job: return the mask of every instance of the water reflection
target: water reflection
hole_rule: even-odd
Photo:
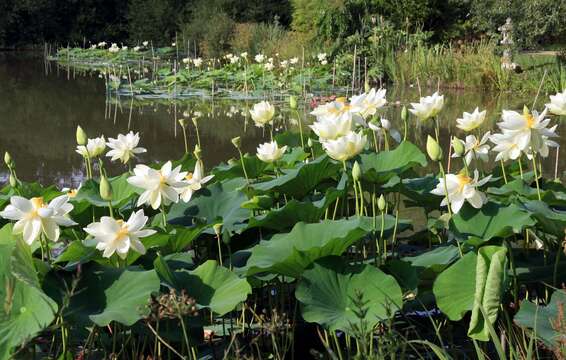
[[[186,115],[188,119],[189,145],[191,149],[197,142],[197,130],[190,119],[197,118],[199,136],[206,166],[210,167],[238,154],[229,140],[236,136],[241,136],[244,151],[254,152],[256,145],[270,136],[261,129],[254,127],[248,114],[253,102],[224,99],[196,98],[180,101],[110,97],[106,94],[104,81],[93,75],[78,74],[73,70],[61,71],[56,67],[51,71],[42,58],[30,53],[0,53],[0,151],[9,150],[17,162],[18,174],[23,180],[30,181],[38,179],[44,184],[51,183],[68,186],[77,186],[83,176],[83,165],[81,157],[75,153],[75,128],[80,124],[91,137],[102,135],[109,137],[132,130],[141,132],[141,145],[149,150],[139,161],[150,162],[180,158],[184,151],[182,132],[177,120]],[[447,145],[449,135],[455,134],[462,137],[462,133],[455,126],[455,119],[461,116],[462,111],[472,112],[476,105],[488,110],[488,120],[482,130],[492,129],[495,123],[500,117],[501,109],[521,109],[525,101],[512,96],[495,96],[487,92],[446,92],[446,107],[441,116],[441,137]],[[419,95],[418,90],[409,88],[403,90],[391,89],[388,94],[391,104],[384,111],[384,118],[399,119],[400,106],[396,102],[416,101]],[[415,120],[411,119],[409,135],[411,140],[424,147],[427,133],[432,133],[432,127],[426,124],[414,125]],[[285,110],[278,112],[279,118],[277,125],[280,131],[291,127]],[[545,171],[553,168],[555,153],[545,163]],[[0,183],[7,180],[7,170],[3,167],[0,171]],[[562,122],[558,130],[558,134],[566,134],[566,123]],[[539,108],[548,99],[546,95],[541,95],[538,102]],[[402,132],[402,124],[394,120],[394,125]],[[566,156],[561,149],[561,159]],[[278,108],[284,107],[280,102]],[[565,143],[563,135],[561,143]]]

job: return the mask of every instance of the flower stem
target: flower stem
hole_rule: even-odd
[[[536,160],[536,156],[533,152],[532,159],[533,167],[535,178],[535,180],[537,191],[538,200],[541,201],[541,197],[540,188],[539,184],[537,167]]]
[[[166,230],[167,224],[167,220],[165,208],[165,206],[162,202],[161,206],[162,222],[163,229]]]
[[[441,161],[439,161],[439,168],[442,178],[443,178],[444,188],[446,196],[447,206],[450,218],[452,218],[452,212],[449,197],[447,185],[446,176],[443,166]]]
[[[302,124],[302,120],[300,115],[298,111],[299,110],[295,110],[296,115],[298,120],[300,136],[301,141],[301,145],[304,151],[305,147],[303,133]]]
[[[500,163],[502,171],[502,172],[504,179],[505,184],[507,184],[508,183],[505,169],[504,163],[502,159],[501,158]]]
[[[185,154],[189,153],[188,152],[188,143],[186,131],[186,127],[184,126],[182,126],[183,136],[184,140],[184,144]]]
[[[246,169],[244,161],[243,155],[239,147],[237,147],[240,158],[241,163],[244,175],[246,179],[248,186],[249,184],[249,178]]]
[[[222,255],[221,245],[221,241],[220,234],[218,234],[217,237],[217,242],[218,252],[219,262],[220,266],[223,266]]]

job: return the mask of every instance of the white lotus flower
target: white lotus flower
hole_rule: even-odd
[[[149,42],[147,41],[143,41],[142,45],[145,47],[147,47],[149,44]]]
[[[464,144],[464,157],[466,164],[470,165],[473,159],[478,159],[484,162],[489,162],[489,153],[490,147],[487,143],[491,136],[491,134],[488,130],[482,137],[481,140],[478,140],[475,135],[470,135],[466,136]],[[457,153],[453,153],[452,157],[459,157]]]
[[[540,115],[536,110],[529,113],[526,109],[523,114],[513,111],[503,110],[502,118],[502,122],[498,123],[499,127],[506,136],[509,136],[509,140],[516,144],[520,150],[527,154],[534,152],[539,154],[544,157],[548,156],[549,150],[549,146],[555,146],[559,145],[548,138],[557,137],[556,131],[557,125],[549,128],[550,119],[545,119],[548,109],[546,108]]]
[[[319,53],[317,56],[317,57],[320,63],[321,62],[322,62],[326,60],[327,58],[327,54],[325,53]]]
[[[288,64],[288,60],[284,60],[280,62],[280,67],[284,69],[287,68],[289,63]]]
[[[186,175],[185,179],[187,184],[182,190],[180,196],[183,202],[189,202],[194,192],[201,190],[202,186],[212,179],[214,175],[203,176],[203,171],[202,166],[200,161],[197,161],[195,167],[194,172]]]
[[[500,133],[491,135],[490,139],[495,145],[491,150],[498,153],[495,158],[495,161],[499,161],[501,160],[505,161],[510,160],[515,160],[519,158],[521,154],[521,150],[518,146],[514,141],[514,137],[510,134],[503,134]]]
[[[137,52],[142,48],[140,46],[136,46],[132,49],[136,52]]]
[[[436,188],[431,191],[432,194],[444,197],[440,205],[445,207],[450,201],[450,208],[454,214],[458,213],[463,205],[466,201],[475,208],[478,209],[482,207],[487,201],[486,195],[477,189],[489,181],[492,175],[490,175],[478,182],[479,175],[477,169],[474,172],[474,179],[464,174],[446,174],[446,181],[444,181],[444,178],[440,178]],[[446,196],[448,191],[448,199]],[[446,182],[446,188],[444,184]]]
[[[566,116],[566,88],[562,93],[558,93],[550,96],[550,103],[546,104],[546,106],[551,113],[557,115],[562,116]]]
[[[147,222],[148,218],[141,209],[131,214],[127,222],[106,216],[101,217],[100,222],[94,222],[89,225],[83,230],[95,238],[84,241],[86,245],[95,245],[98,250],[103,251],[102,257],[110,258],[116,252],[123,260],[127,255],[131,247],[142,255],[146,253],[146,249],[139,239],[153,235],[157,231],[150,229],[143,229]]]
[[[50,241],[58,241],[60,234],[60,230],[59,226],[72,226],[77,224],[68,217],[69,212],[73,210],[73,205],[68,203],[69,197],[66,195],[62,195],[55,198],[47,205],[42,197],[36,197],[29,199],[24,198],[20,196],[11,196],[10,203],[4,210],[0,212],[0,217],[11,220],[16,221],[13,230],[13,234],[22,234],[25,242],[30,245],[43,233]]]
[[[270,71],[274,69],[274,64],[270,62],[268,62],[264,64],[264,66],[265,70]]]
[[[293,64],[297,64],[299,60],[298,57],[293,57],[295,58],[292,58],[289,60],[290,64],[295,65]]]
[[[321,141],[334,140],[340,137],[348,134],[352,129],[352,117],[341,118],[337,117],[332,118],[332,117],[325,118],[323,117],[316,121],[310,126],[313,131],[317,134]]]
[[[126,164],[130,159],[134,157],[138,154],[145,153],[147,150],[141,147],[137,147],[140,139],[139,133],[134,134],[131,130],[127,135],[119,134],[117,138],[109,138],[108,141],[107,146],[112,149],[106,155],[107,157],[111,157],[111,160],[114,161],[119,159],[122,163]]]
[[[193,59],[193,64],[195,67],[199,67],[201,66],[203,62],[202,58],[198,57],[200,58],[197,58]]]
[[[419,103],[411,103],[412,109],[408,110],[423,121],[436,116],[440,112],[443,107],[444,103],[444,96],[437,93],[439,92],[435,92],[432,96],[421,97]]]
[[[232,56],[230,59],[230,63],[233,64],[234,64],[238,63],[240,58],[237,56]]]
[[[242,52],[240,55],[241,58],[246,59],[247,59],[248,53],[246,52]]]
[[[330,119],[348,122],[353,120],[353,114],[359,114],[362,110],[362,108],[356,105],[348,104],[345,98],[338,98],[333,101],[319,106],[313,110],[310,114],[316,116],[318,121]]]
[[[338,138],[334,140],[329,140],[322,142],[323,147],[329,156],[334,159],[340,161],[345,161],[355,156],[361,152],[365,146],[367,142],[367,137],[360,132],[358,133],[351,131],[346,135]]]
[[[275,107],[266,101],[262,101],[254,105],[250,112],[251,116],[257,127],[263,127],[267,124],[271,122],[274,116],[275,112]]]
[[[134,186],[145,190],[138,199],[137,206],[148,204],[154,209],[158,209],[162,203],[167,205],[173,202],[178,202],[179,198],[179,193],[187,184],[183,179],[187,173],[181,171],[181,165],[172,170],[172,163],[169,161],[164,164],[160,170],[153,169],[145,165],[139,164],[134,168],[134,176],[128,178],[127,181]]]
[[[103,136],[92,139],[88,139],[87,145],[81,145],[77,146],[76,152],[85,157],[94,158],[100,156],[105,151],[106,147],[106,140]]]
[[[108,50],[109,52],[114,53],[115,53],[120,51],[120,48],[116,43],[112,43],[109,49]]]
[[[384,106],[387,102],[385,98],[386,93],[386,89],[381,89],[377,90],[373,87],[368,93],[364,93],[355,97],[354,95],[351,99],[351,106],[360,108],[360,113],[364,118],[375,115],[378,109]]]
[[[255,57],[255,61],[258,63],[262,63],[265,59],[265,55],[261,54],[257,54]]]
[[[107,43],[103,41],[98,43],[98,47],[104,47],[108,44]]]
[[[268,163],[272,163],[278,160],[282,157],[286,150],[288,146],[279,147],[276,141],[268,142],[261,144],[257,147],[257,157],[262,161]]]
[[[482,125],[486,118],[486,110],[480,112],[477,106],[472,113],[463,112],[463,117],[456,120],[457,124],[457,127],[467,132],[471,131],[477,128]]]

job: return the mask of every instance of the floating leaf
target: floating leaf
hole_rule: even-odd
[[[355,307],[354,299],[359,299],[364,303],[363,308],[367,309],[367,313],[363,319],[371,329],[377,323],[394,315],[394,313],[402,307],[402,294],[401,289],[393,277],[370,265],[358,265],[350,266],[342,259],[338,257],[328,257],[316,261],[312,266],[305,270],[297,285],[295,296],[302,306],[302,317],[309,322],[314,322],[331,330],[342,330],[350,333],[353,325],[357,325],[361,322],[355,312],[361,310]]]

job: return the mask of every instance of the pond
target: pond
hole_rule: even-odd
[[[43,184],[55,183],[61,186],[78,186],[84,175],[82,158],[75,151],[75,128],[80,124],[91,137],[103,135],[107,138],[129,131],[140,132],[141,145],[149,150],[140,159],[141,163],[181,158],[184,150],[182,130],[177,120],[189,111],[193,118],[195,111],[202,114],[198,121],[198,133],[206,166],[211,167],[238,155],[230,140],[241,135],[244,150],[253,153],[257,144],[269,138],[269,133],[253,126],[248,111],[255,101],[197,97],[181,101],[137,99],[107,96],[104,81],[94,74],[77,73],[71,69],[58,67],[56,63],[45,62],[40,54],[29,52],[0,53],[0,151],[9,150],[16,160],[19,177],[27,181],[39,180]],[[491,129],[500,117],[501,109],[521,109],[526,102],[531,107],[534,98],[522,99],[509,94],[493,94],[488,91],[445,91],[446,105],[441,116],[441,137],[446,148],[450,134],[462,135],[455,126],[455,119],[461,116],[462,111],[472,111],[477,106],[488,111],[489,120],[485,125],[486,130]],[[384,111],[384,118],[399,119],[400,104],[418,100],[419,90],[415,87],[404,89],[388,88],[389,105]],[[416,129],[408,134],[411,140],[424,148],[427,132]],[[554,150],[544,164],[544,172],[553,175],[556,154]],[[189,120],[188,133],[190,149],[198,142],[195,126]],[[280,113],[279,130],[291,126],[288,112]],[[304,122],[312,122],[312,117],[306,115],[310,108],[310,99],[303,110]],[[536,107],[540,109],[548,99],[547,94],[540,94]],[[0,183],[7,182],[8,172],[3,166],[0,170]],[[558,134],[566,134],[566,121],[559,125]],[[559,159],[565,159],[565,147],[561,146]],[[422,89],[423,95],[431,93],[431,89]],[[561,143],[566,145],[566,136],[561,136]],[[277,103],[278,111],[287,104]],[[402,125],[394,121],[394,126],[400,129]]]

